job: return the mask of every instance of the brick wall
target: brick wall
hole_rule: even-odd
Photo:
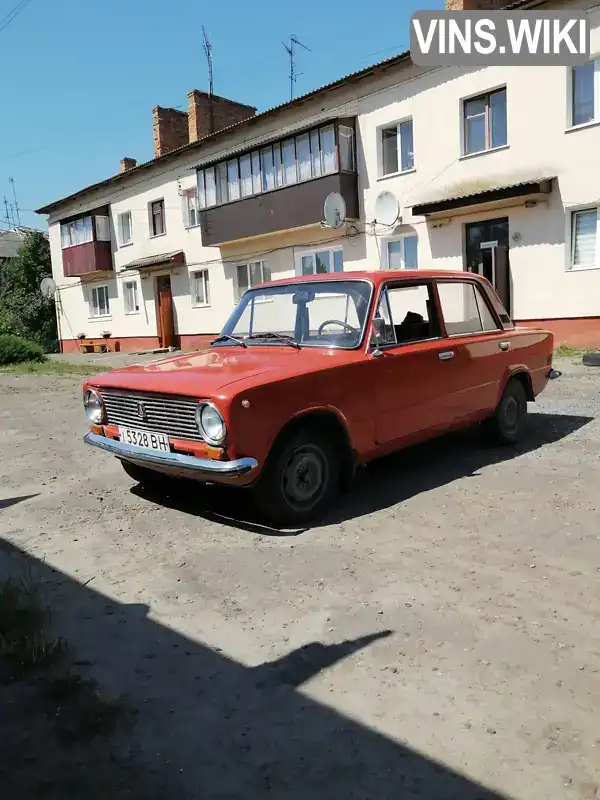
[[[189,140],[188,135],[188,116],[187,112],[181,111],[175,109],[156,106],[153,109],[153,124],[154,156],[158,157],[167,153],[177,148],[188,144]]]
[[[188,92],[188,109],[189,143],[194,142],[203,137],[255,115],[256,108],[220,97],[195,90]]]
[[[471,10],[475,11],[480,10],[499,10],[510,4],[511,0],[446,0],[445,4],[446,10],[453,11],[458,11],[463,10],[467,11]]]
[[[134,168],[137,166],[137,162],[135,158],[123,157],[120,162],[120,171],[121,173]]]

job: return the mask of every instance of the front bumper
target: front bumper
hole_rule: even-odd
[[[259,463],[253,458],[243,458],[231,461],[221,461],[206,459],[170,452],[151,451],[137,446],[126,444],[111,438],[88,432],[83,439],[87,444],[103,449],[121,459],[167,474],[178,475],[208,482],[221,483],[227,483],[248,475],[257,469]]]

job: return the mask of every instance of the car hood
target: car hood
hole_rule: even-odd
[[[218,347],[185,355],[178,355],[149,363],[129,366],[98,375],[89,379],[87,383],[100,388],[119,388],[128,390],[205,397],[217,395],[232,384],[265,376],[270,372],[269,379],[299,375],[333,366],[334,362],[350,352],[323,348],[303,348],[299,350],[286,346],[273,345],[242,348],[237,346]]]

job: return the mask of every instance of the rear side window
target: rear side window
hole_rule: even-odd
[[[448,335],[463,335],[474,334],[498,329],[497,324],[479,288],[472,283],[454,281],[456,282],[438,283],[438,290],[441,308]]]

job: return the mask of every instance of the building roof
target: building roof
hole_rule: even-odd
[[[136,270],[153,267],[161,267],[166,265],[179,266],[185,262],[185,255],[183,251],[180,250],[156,255],[138,258],[128,263],[121,268],[121,271],[132,270]]]
[[[23,244],[27,233],[35,231],[36,229],[24,227],[18,227],[5,231],[0,231],[0,258],[14,258]]]
[[[477,204],[520,197],[526,197],[531,194],[548,194],[551,190],[555,175],[548,177],[533,177],[520,182],[506,183],[497,183],[491,186],[474,188],[472,192],[451,193],[439,198],[420,202],[413,205],[412,210],[413,215],[418,216],[441,212]]]

